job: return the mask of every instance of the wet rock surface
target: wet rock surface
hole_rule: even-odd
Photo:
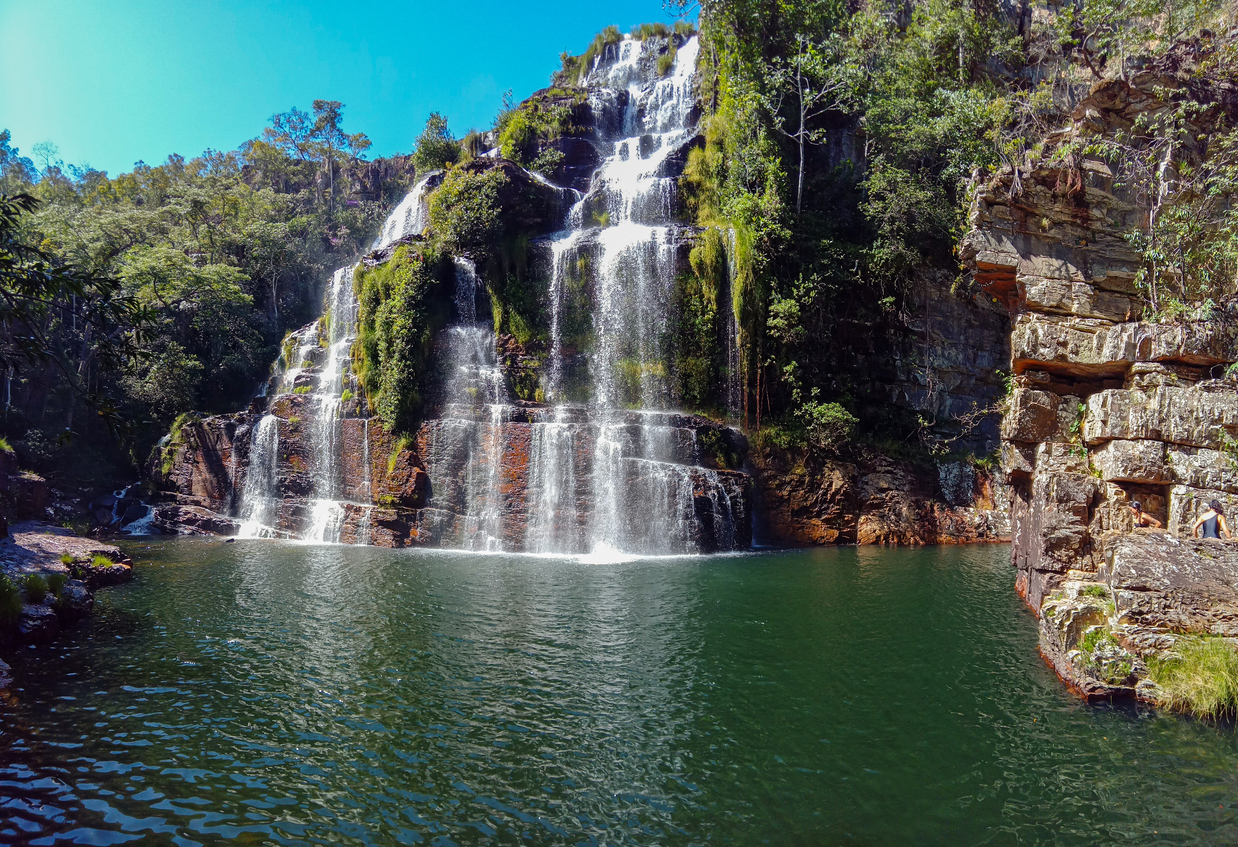
[[[538,481],[529,478],[529,459],[536,425],[547,417],[546,407],[530,403],[516,407],[496,426],[485,409],[453,408],[449,417],[430,417],[410,441],[399,441],[376,419],[346,418],[342,421],[341,486],[346,498],[339,541],[389,547],[428,546],[469,546],[469,475],[488,474],[491,455],[497,456],[501,478],[501,539],[504,549],[524,550],[531,540]],[[749,547],[751,540],[751,487],[748,475],[739,470],[747,453],[747,440],[734,429],[697,416],[670,412],[657,420],[672,434],[660,472],[673,474],[690,495],[691,515],[682,515],[686,542],[703,551]],[[227,513],[244,488],[254,420],[227,415],[207,418],[183,429],[170,473],[163,475],[165,502],[155,507],[152,529],[168,533],[236,535],[241,521]],[[276,530],[292,538],[302,534],[313,509],[311,424],[314,410],[298,395],[283,395],[270,408],[279,419],[278,487],[281,495]],[[574,527],[565,527],[568,549],[588,553],[583,532],[593,518],[593,493],[588,472],[575,475]],[[597,427],[583,408],[563,425],[575,428],[576,462],[585,470],[595,456]],[[620,488],[637,498],[649,485],[650,463],[634,459],[625,463]],[[645,416],[633,412],[628,426],[614,432],[634,456]],[[647,521],[624,527],[628,538],[640,538],[656,530],[656,524]],[[484,449],[480,463],[470,464],[469,456],[478,436]],[[435,462],[434,486],[426,462]],[[651,501],[649,515],[665,508]]]
[[[91,613],[94,605],[94,592],[100,588],[129,581],[133,576],[131,559],[118,547],[78,536],[66,528],[30,521],[12,524],[9,537],[0,541],[0,572],[20,588],[29,575],[40,575],[45,581],[54,578],[64,581],[58,593],[50,591],[38,598],[26,595],[21,614],[12,631],[0,632],[0,641],[34,642],[52,640],[63,628],[73,625]]]
[[[28,603],[23,606],[17,625],[17,633],[20,640],[29,643],[45,643],[54,639],[60,633],[60,621],[54,610],[48,606],[41,604]]]

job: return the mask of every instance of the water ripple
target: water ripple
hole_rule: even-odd
[[[270,543],[175,540],[134,549],[141,579],[100,595],[98,615],[83,629],[13,659],[17,683],[0,714],[0,842],[40,844],[207,843],[244,838],[279,844],[699,844],[703,843],[976,844],[1210,844],[1238,840],[1238,752],[1234,731],[1131,707],[1088,707],[1068,695],[1035,655],[1035,626],[1015,595],[1005,547],[913,551],[829,550],[594,565],[556,558],[446,555]]]

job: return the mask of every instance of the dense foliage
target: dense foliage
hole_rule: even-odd
[[[580,131],[572,122],[572,107],[584,102],[586,95],[582,89],[563,89],[553,88],[525,100],[519,107],[500,115],[495,128],[498,139],[500,152],[503,157],[541,173],[552,174],[563,160],[563,153],[549,145],[560,137]]]
[[[0,369],[11,378],[25,367],[51,367],[75,400],[84,400],[114,432],[124,425],[108,401],[91,390],[91,364],[96,362],[104,368],[117,368],[141,353],[140,346],[150,328],[153,313],[134,296],[124,293],[119,280],[91,274],[56,261],[45,250],[24,243],[21,230],[22,216],[38,209],[38,201],[27,193],[10,197],[0,194]],[[65,431],[72,432],[71,415],[76,403],[71,401]]]
[[[40,167],[11,146],[8,131],[0,132],[0,194],[25,193],[39,202],[5,201],[3,255],[15,258],[27,280],[37,276],[37,298],[7,271],[0,288],[7,304],[0,340],[1,367],[11,366],[1,427],[26,465],[82,478],[115,476],[119,465],[142,459],[175,416],[188,410],[220,411],[242,406],[265,376],[285,332],[319,313],[322,284],[331,269],[348,262],[374,233],[389,203],[406,188],[412,171],[402,162],[363,162],[368,138],[343,132],[341,103],[315,100],[311,113],[297,109],[275,116],[266,132],[232,152],[209,151],[190,161],[174,154],[158,167],[139,162],[132,171],[113,178],[99,171],[63,165],[51,145],[37,145]],[[108,423],[126,435],[122,450],[109,437]]]
[[[400,245],[387,263],[358,269],[354,280],[360,305],[358,342],[354,351],[355,368],[372,410],[396,431],[409,432],[414,430],[421,412],[435,336],[450,320],[450,297],[438,293],[439,289],[451,290],[451,261],[431,245]]]
[[[1224,91],[1233,89],[1238,61],[1230,43],[1215,48],[1206,28],[1224,24],[1217,0],[1022,0],[1017,4],[948,0],[708,0],[683,11],[699,11],[702,139],[690,149],[680,187],[684,213],[701,227],[675,288],[671,373],[686,408],[721,414],[729,385],[737,382],[748,426],[781,432],[784,441],[830,450],[856,436],[944,449],[951,434],[890,403],[868,361],[847,358],[857,332],[897,340],[912,331],[917,288],[942,297],[961,282],[955,250],[973,190],[999,167],[1021,173],[1046,162],[1076,173],[1082,156],[1103,159],[1139,206],[1127,236],[1146,259],[1141,282],[1152,318],[1205,317],[1233,295],[1238,271],[1238,223],[1229,188],[1238,176],[1238,135]],[[421,408],[433,331],[445,320],[437,287],[450,278],[450,253],[475,259],[499,330],[538,354],[546,333],[546,283],[530,267],[529,238],[546,231],[546,194],[518,168],[481,155],[495,146],[510,161],[554,178],[581,127],[587,72],[623,35],[611,26],[579,56],[564,54],[551,86],[516,107],[508,97],[491,130],[455,138],[444,115],[431,114],[410,158],[366,163],[367,137],[342,130],[343,105],[326,99],[273,117],[270,128],[232,153],[211,151],[116,176],[63,164],[46,143],[24,157],[0,131],[0,193],[9,197],[0,208],[1,369],[8,368],[2,433],[27,463],[52,469],[70,437],[104,445],[109,425],[128,430],[128,456],[139,458],[179,413],[235,409],[264,377],[285,333],[317,315],[327,274],[356,256],[416,171],[444,170],[423,244],[403,247],[389,265],[358,273],[363,333],[355,362],[374,410],[400,429],[411,428]],[[1187,74],[1190,82],[1121,135],[1047,144],[1093,84],[1151,65]],[[587,259],[564,273],[564,344],[588,349]],[[692,24],[638,26],[633,37],[664,40],[658,68],[666,73]],[[73,472],[101,476],[113,472],[76,461]]]
[[[1218,2],[1084,0],[1069,4],[1024,1],[1013,6],[988,2],[868,0],[857,5],[831,0],[706,0],[700,4],[669,3],[683,12],[700,11],[705,143],[690,155],[683,182],[689,212],[705,227],[733,234],[725,259],[740,337],[746,416],[751,427],[773,419],[805,442],[831,443],[846,436],[858,414],[869,438],[904,440],[917,433],[935,450],[949,441],[948,433],[925,430],[924,421],[888,405],[865,371],[843,365],[857,327],[873,328],[895,340],[914,323],[914,289],[930,280],[960,279],[955,251],[973,188],[1002,166],[1026,167],[1041,154],[1049,131],[1065,124],[1075,106],[1095,82],[1168,52],[1190,34],[1221,22]],[[1200,297],[1211,281],[1234,279],[1229,189],[1235,145],[1223,134],[1200,165],[1175,154],[1189,147],[1189,114],[1200,98],[1180,95],[1177,115],[1148,117],[1164,125],[1131,128],[1134,138],[1113,157],[1132,188],[1173,208],[1150,216],[1147,231],[1131,238],[1148,247],[1149,269],[1144,282],[1153,309],[1161,308],[1166,290],[1180,301]],[[692,328],[709,312],[720,258],[701,255],[690,287],[705,302],[683,312]],[[1198,71],[1215,85],[1235,67],[1229,55]],[[1167,157],[1188,167],[1157,170]]]

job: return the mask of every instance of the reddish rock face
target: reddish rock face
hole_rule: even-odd
[[[1009,540],[1009,529],[1001,483],[990,476],[967,468],[950,486],[955,505],[946,502],[941,468],[931,472],[872,453],[861,455],[856,463],[826,460],[803,452],[768,448],[753,453],[759,505],[758,529],[764,542],[804,545],[851,543],[860,544],[918,545],[985,542]]]
[[[504,550],[521,551],[536,543],[542,482],[534,478],[534,422],[542,409],[529,403],[500,424],[457,418],[432,418],[424,422],[412,440],[398,440],[377,420],[353,417],[341,421],[340,463],[344,513],[340,541],[388,547],[427,546],[467,547],[478,543],[475,510],[488,508],[490,496],[498,496],[496,537]],[[623,538],[637,540],[661,532],[678,533],[673,552],[747,548],[751,542],[750,478],[724,464],[742,462],[746,447],[741,435],[712,422],[688,415],[670,415],[666,462],[625,461],[617,485],[621,496],[648,500],[650,509],[629,512],[642,518],[618,528]],[[236,534],[255,428],[263,411],[206,418],[183,426],[163,455],[152,459],[152,475],[167,502],[156,507],[154,526],[168,532]],[[281,504],[274,528],[293,537],[302,534],[311,522],[315,454],[311,446],[316,407],[302,395],[278,396],[268,411],[278,418],[278,486]],[[581,417],[567,460],[576,468],[575,486],[550,520],[555,532],[550,547],[565,552],[588,552],[587,530],[595,519],[590,469],[596,453],[596,427]],[[493,460],[498,461],[493,494],[487,486],[479,498],[477,475],[489,477]],[[635,422],[614,432],[619,441],[640,437]],[[674,516],[669,530],[645,518],[663,513]],[[694,446],[698,440],[718,447],[703,457]],[[471,450],[481,454],[470,464]],[[675,502],[655,502],[670,495]]]

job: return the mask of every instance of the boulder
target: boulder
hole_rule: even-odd
[[[1163,441],[1185,446],[1216,449],[1233,440],[1230,431],[1238,430],[1238,392],[1232,386],[1216,381],[1207,381],[1194,386],[1159,386],[1149,391],[1117,389],[1099,391],[1088,398],[1086,414],[1082,429],[1084,441],[1090,446],[1114,439]]]
[[[149,510],[146,505],[140,503],[136,503],[128,506],[120,517],[119,524],[123,527],[143,518],[147,515]]]
[[[1025,388],[1016,388],[1011,394],[1007,411],[1003,419],[1001,434],[1004,441],[1030,443],[1062,439],[1060,417],[1063,398],[1051,392]]]
[[[212,535],[232,536],[238,534],[240,527],[240,521],[217,513],[200,506],[172,504],[163,504],[154,507],[154,517],[151,523],[153,529],[171,534]]]
[[[45,516],[48,500],[49,488],[46,480],[42,477],[30,472],[21,472],[10,478],[9,482],[16,505],[15,513],[19,517],[41,519]]]
[[[65,583],[53,606],[62,624],[73,623],[89,615],[93,608],[94,597],[84,582],[73,578]]]
[[[1070,474],[1087,475],[1089,471],[1086,450],[1078,443],[1063,441],[1046,441],[1035,445],[1034,456],[1034,466],[1038,474],[1043,475]]]
[[[1238,637],[1238,547],[1224,542],[1170,538],[1161,533],[1114,535],[1106,539],[1103,566],[1099,575],[1112,589],[1119,622],[1144,629],[1208,634]]]
[[[1200,448],[1185,447],[1170,444],[1166,452],[1165,461],[1168,479],[1186,486],[1223,492],[1229,494],[1238,494],[1238,458],[1231,452]]]
[[[1203,366],[1222,364],[1238,359],[1238,334],[1221,323],[1197,322],[1178,324],[1153,324],[1138,322],[1115,323],[1095,318],[1038,314],[1033,312],[1021,315],[1015,319],[1011,337],[1012,357],[1019,369],[1040,368],[1086,377],[1122,374],[1135,362],[1171,362]]]
[[[120,584],[132,580],[132,569],[129,562],[105,564],[101,558],[97,564],[93,558],[83,561],[75,561],[69,568],[75,579],[83,581],[90,589],[94,590],[104,586]]]
[[[1029,478],[1035,468],[1038,445],[1034,443],[1016,442],[1002,440],[1000,449],[1001,465],[1008,482],[1018,478]]]
[[[1065,579],[1050,597],[1046,598],[1041,609],[1042,621],[1040,644],[1042,653],[1062,676],[1068,679],[1088,699],[1134,695],[1134,670],[1139,660],[1119,644],[1113,634],[1108,589],[1085,574],[1072,574],[1075,578]]]
[[[534,235],[551,233],[559,229],[574,196],[571,192],[536,177],[529,171],[506,159],[482,157],[462,165],[466,172],[475,173],[497,170],[506,178],[499,191],[497,202],[503,224],[508,231]]]
[[[42,643],[53,640],[60,632],[60,624],[56,613],[48,606],[41,604],[24,604],[18,620],[18,635],[23,642]]]
[[[1103,290],[1081,281],[1023,273],[1016,275],[1021,297],[1028,306],[1041,312],[1052,313],[1119,322],[1130,320],[1136,311],[1135,301],[1127,295]]]

